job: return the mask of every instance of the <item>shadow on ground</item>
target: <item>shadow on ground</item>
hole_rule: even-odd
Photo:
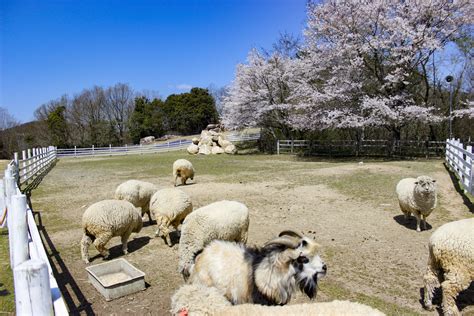
[[[455,174],[453,173],[445,163],[444,165],[450,177],[454,187],[457,192],[459,193],[463,200],[463,202],[468,208],[471,213],[474,213],[474,205],[468,197],[461,186],[459,181]]]
[[[414,217],[410,217],[408,221],[405,221],[404,215],[400,214],[402,215],[397,215],[392,218],[400,225],[412,230],[416,230],[416,218]],[[431,230],[432,228],[432,226],[427,222],[426,221],[426,230]],[[423,224],[421,221],[420,226],[423,232],[425,229],[423,229]]]
[[[458,297],[456,299],[456,304],[459,310],[462,312],[462,310],[469,306],[474,306],[474,282],[471,282],[470,287],[463,291],[459,293]],[[442,300],[442,291],[440,287],[435,289],[433,298],[432,303],[439,315],[443,315],[441,306]],[[424,289],[423,286],[420,290],[420,303],[424,308]]]

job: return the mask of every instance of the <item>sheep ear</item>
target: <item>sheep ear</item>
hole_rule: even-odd
[[[436,180],[434,179],[431,181],[434,183],[436,183]]]
[[[417,181],[415,181],[414,184],[416,184],[416,185],[420,183]]]
[[[303,238],[304,237],[300,234],[292,230],[284,230],[286,231],[282,231],[278,236],[279,237],[286,236],[290,236],[299,238]]]

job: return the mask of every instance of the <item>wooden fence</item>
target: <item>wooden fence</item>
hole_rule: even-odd
[[[464,148],[464,145],[459,140],[451,139],[446,140],[446,163],[451,170],[459,179],[462,184],[464,190],[474,196],[474,187],[473,183],[474,179],[474,174],[473,165],[474,155],[472,146],[469,145]]]
[[[57,149],[57,156],[61,158],[64,157],[79,157],[90,156],[94,157],[99,156],[111,156],[135,154],[158,153],[185,149],[188,146],[192,143],[190,140],[179,140],[165,143],[148,145],[135,145],[129,146],[113,147],[110,145],[107,147],[97,147],[93,146],[88,148],[77,148],[77,147],[66,149]]]
[[[445,145],[445,141],[398,141],[394,143],[383,140],[367,140],[359,141],[345,140],[323,141],[295,140],[277,140],[277,154],[296,154],[320,156],[368,156],[383,157],[387,156],[396,157],[440,157],[444,155]]]
[[[0,209],[2,214],[0,218],[2,226],[8,224],[10,258],[10,262],[13,272],[15,295],[16,315],[69,315],[66,306],[53,273],[34,218],[33,213],[27,202],[27,198],[20,189],[21,184],[28,184],[46,173],[56,160],[56,151],[53,147],[30,150],[23,153],[21,161],[16,153],[15,159],[10,162],[5,172],[5,176],[0,183]]]

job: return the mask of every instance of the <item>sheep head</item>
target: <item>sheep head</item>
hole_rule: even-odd
[[[434,193],[436,189],[436,180],[435,180],[428,176],[420,176],[416,179],[415,183],[415,187],[414,189],[416,193],[425,196],[427,196]]]

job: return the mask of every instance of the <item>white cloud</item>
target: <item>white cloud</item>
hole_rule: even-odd
[[[176,89],[181,90],[189,90],[194,86],[187,84],[179,84],[175,86]]]

